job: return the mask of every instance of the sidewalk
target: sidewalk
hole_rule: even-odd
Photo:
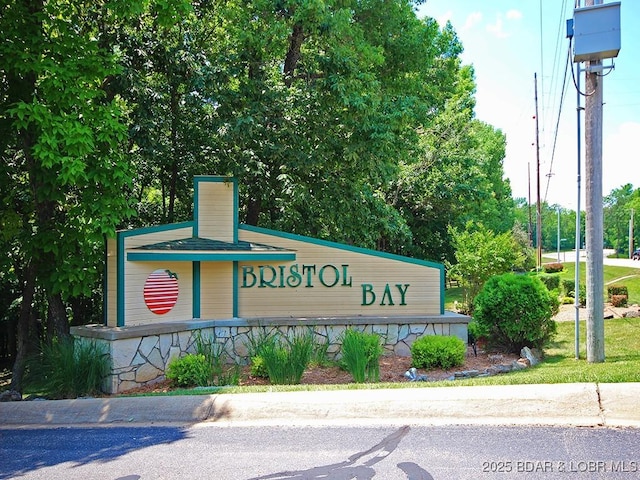
[[[640,383],[612,384],[570,384],[418,388],[257,393],[182,396],[120,397],[46,401],[0,402],[0,428],[21,428],[101,425],[106,426],[184,424],[206,423],[224,425],[318,425],[344,423],[357,424],[394,424],[459,425],[466,424],[503,425],[556,425],[571,426],[640,427]]]

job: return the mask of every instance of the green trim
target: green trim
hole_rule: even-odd
[[[335,242],[294,234],[243,224],[238,229],[263,234],[316,245],[338,249],[355,253],[393,260],[438,269],[440,272],[440,313],[444,314],[444,283],[445,269],[443,264],[379,251],[353,246],[342,244]]]
[[[239,202],[238,183],[237,179],[233,178],[233,240],[236,244],[239,240],[238,228],[239,226]]]
[[[199,261],[194,261],[192,265],[192,283],[193,287],[192,292],[193,297],[192,302],[192,314],[193,318],[200,318],[201,314],[201,265]]]
[[[238,317],[239,303],[239,291],[238,287],[239,263],[235,260],[232,267],[232,279],[233,277],[232,284],[232,315],[235,319]]]
[[[445,287],[444,289],[445,283],[445,269],[443,268],[440,272],[440,313],[442,316],[445,312]]]
[[[145,227],[129,230],[121,230],[116,233],[124,238],[133,237],[153,233],[166,232],[186,228],[194,228],[194,221],[189,221],[187,222],[175,223],[171,224],[161,225],[155,226]]]
[[[129,251],[127,254],[127,261],[174,261],[178,262],[182,261],[199,262],[248,261],[292,261],[296,259],[296,253],[288,251],[279,253],[275,252],[261,252],[257,253],[237,252],[224,251],[218,252],[204,252],[198,251],[194,252],[172,251]]]
[[[116,326],[123,327],[125,324],[125,264],[124,245],[126,236],[122,232],[118,232],[116,238],[116,242],[117,286]]]
[[[242,230],[269,235],[292,240],[301,241],[307,243],[339,249],[356,253],[374,256],[389,259],[401,261],[408,263],[440,269],[444,272],[444,265],[439,263],[407,257],[395,254],[368,249],[315,238],[258,227],[243,224],[238,227]]]
[[[106,236],[104,236],[104,267],[103,272],[102,293],[103,297],[102,301],[103,307],[103,324],[106,326],[108,322],[108,283],[108,240]]]

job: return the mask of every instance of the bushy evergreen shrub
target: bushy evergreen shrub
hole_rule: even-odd
[[[367,333],[348,328],[343,334],[341,345],[342,363],[344,367],[352,376],[356,383],[373,382],[378,382],[380,376],[379,359],[383,352],[383,348],[381,344],[381,338],[378,334],[372,333]]]
[[[204,354],[188,354],[182,357],[176,358],[169,363],[166,373],[166,378],[172,381],[174,385],[180,387],[207,386],[211,385],[212,374],[213,372],[211,363],[206,358]]]
[[[488,346],[515,353],[519,353],[524,346],[541,348],[549,341],[556,331],[556,325],[552,317],[558,307],[558,299],[553,297],[537,277],[511,274],[505,274],[493,277],[487,281],[475,300],[476,308],[473,315],[474,320],[478,322],[479,328],[487,338]]]
[[[454,336],[438,336],[430,335],[418,338],[411,346],[412,366],[419,368],[439,368],[448,369],[453,367],[463,365],[466,351],[466,344],[461,340]]]

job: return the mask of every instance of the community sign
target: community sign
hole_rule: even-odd
[[[106,326],[118,327],[190,320],[257,319],[299,319],[303,325],[305,318],[435,316],[444,315],[444,267],[440,264],[243,224],[238,222],[238,184],[235,178],[215,176],[196,176],[194,180],[194,217],[192,221],[117,232],[116,237],[107,240],[106,310]]]

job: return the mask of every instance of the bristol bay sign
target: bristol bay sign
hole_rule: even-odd
[[[238,185],[234,178],[199,176],[194,178],[194,220],[186,222],[118,232],[116,238],[108,240],[107,263],[107,326],[138,325],[197,319],[261,318],[274,317],[300,318],[338,316],[440,315],[444,313],[443,296],[444,268],[439,264],[238,223]]]

